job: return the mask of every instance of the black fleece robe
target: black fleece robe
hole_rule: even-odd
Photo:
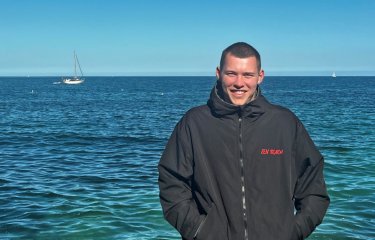
[[[219,81],[212,91],[207,105],[196,107],[188,111],[177,124],[169,140],[159,163],[159,177],[160,199],[164,215],[168,222],[178,230],[183,239],[219,240],[224,239],[255,239],[259,240],[286,239],[304,239],[321,223],[329,204],[329,200],[323,175],[323,158],[300,121],[292,112],[285,108],[271,104],[259,93],[256,99],[242,106],[235,106],[225,101],[219,95],[221,86]]]

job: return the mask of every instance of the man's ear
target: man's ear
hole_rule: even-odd
[[[259,76],[257,84],[258,82],[258,86],[259,85],[262,83],[264,78],[265,74],[263,69],[261,69],[259,73]]]
[[[220,69],[218,66],[216,69],[216,77],[218,81],[220,78]]]

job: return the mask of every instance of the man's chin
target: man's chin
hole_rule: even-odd
[[[232,104],[237,106],[241,106],[245,104],[246,104],[247,101],[245,100],[240,100],[236,99],[238,100],[232,99],[231,100]]]

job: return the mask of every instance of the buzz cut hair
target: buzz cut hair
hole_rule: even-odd
[[[225,49],[223,50],[220,61],[220,69],[224,69],[223,68],[225,64],[225,59],[228,54],[230,54],[236,57],[241,58],[255,57],[257,61],[257,67],[259,72],[261,69],[261,58],[259,52],[253,47],[247,43],[243,42],[238,42],[229,46]]]

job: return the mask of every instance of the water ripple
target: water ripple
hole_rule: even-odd
[[[0,109],[3,114],[0,120],[0,224],[0,239],[179,239],[177,232],[163,219],[158,197],[157,174],[157,164],[173,127],[184,112],[193,106],[205,103],[216,78],[198,77],[163,78],[153,77],[101,78],[89,78],[82,86],[54,85],[55,78],[0,78]],[[373,188],[375,184],[375,158],[374,110],[375,78],[338,78],[334,82],[330,78],[270,77],[265,80],[263,91],[270,101],[289,107],[301,118],[325,158],[325,175],[332,202],[324,221],[309,239],[375,239],[375,196]]]

